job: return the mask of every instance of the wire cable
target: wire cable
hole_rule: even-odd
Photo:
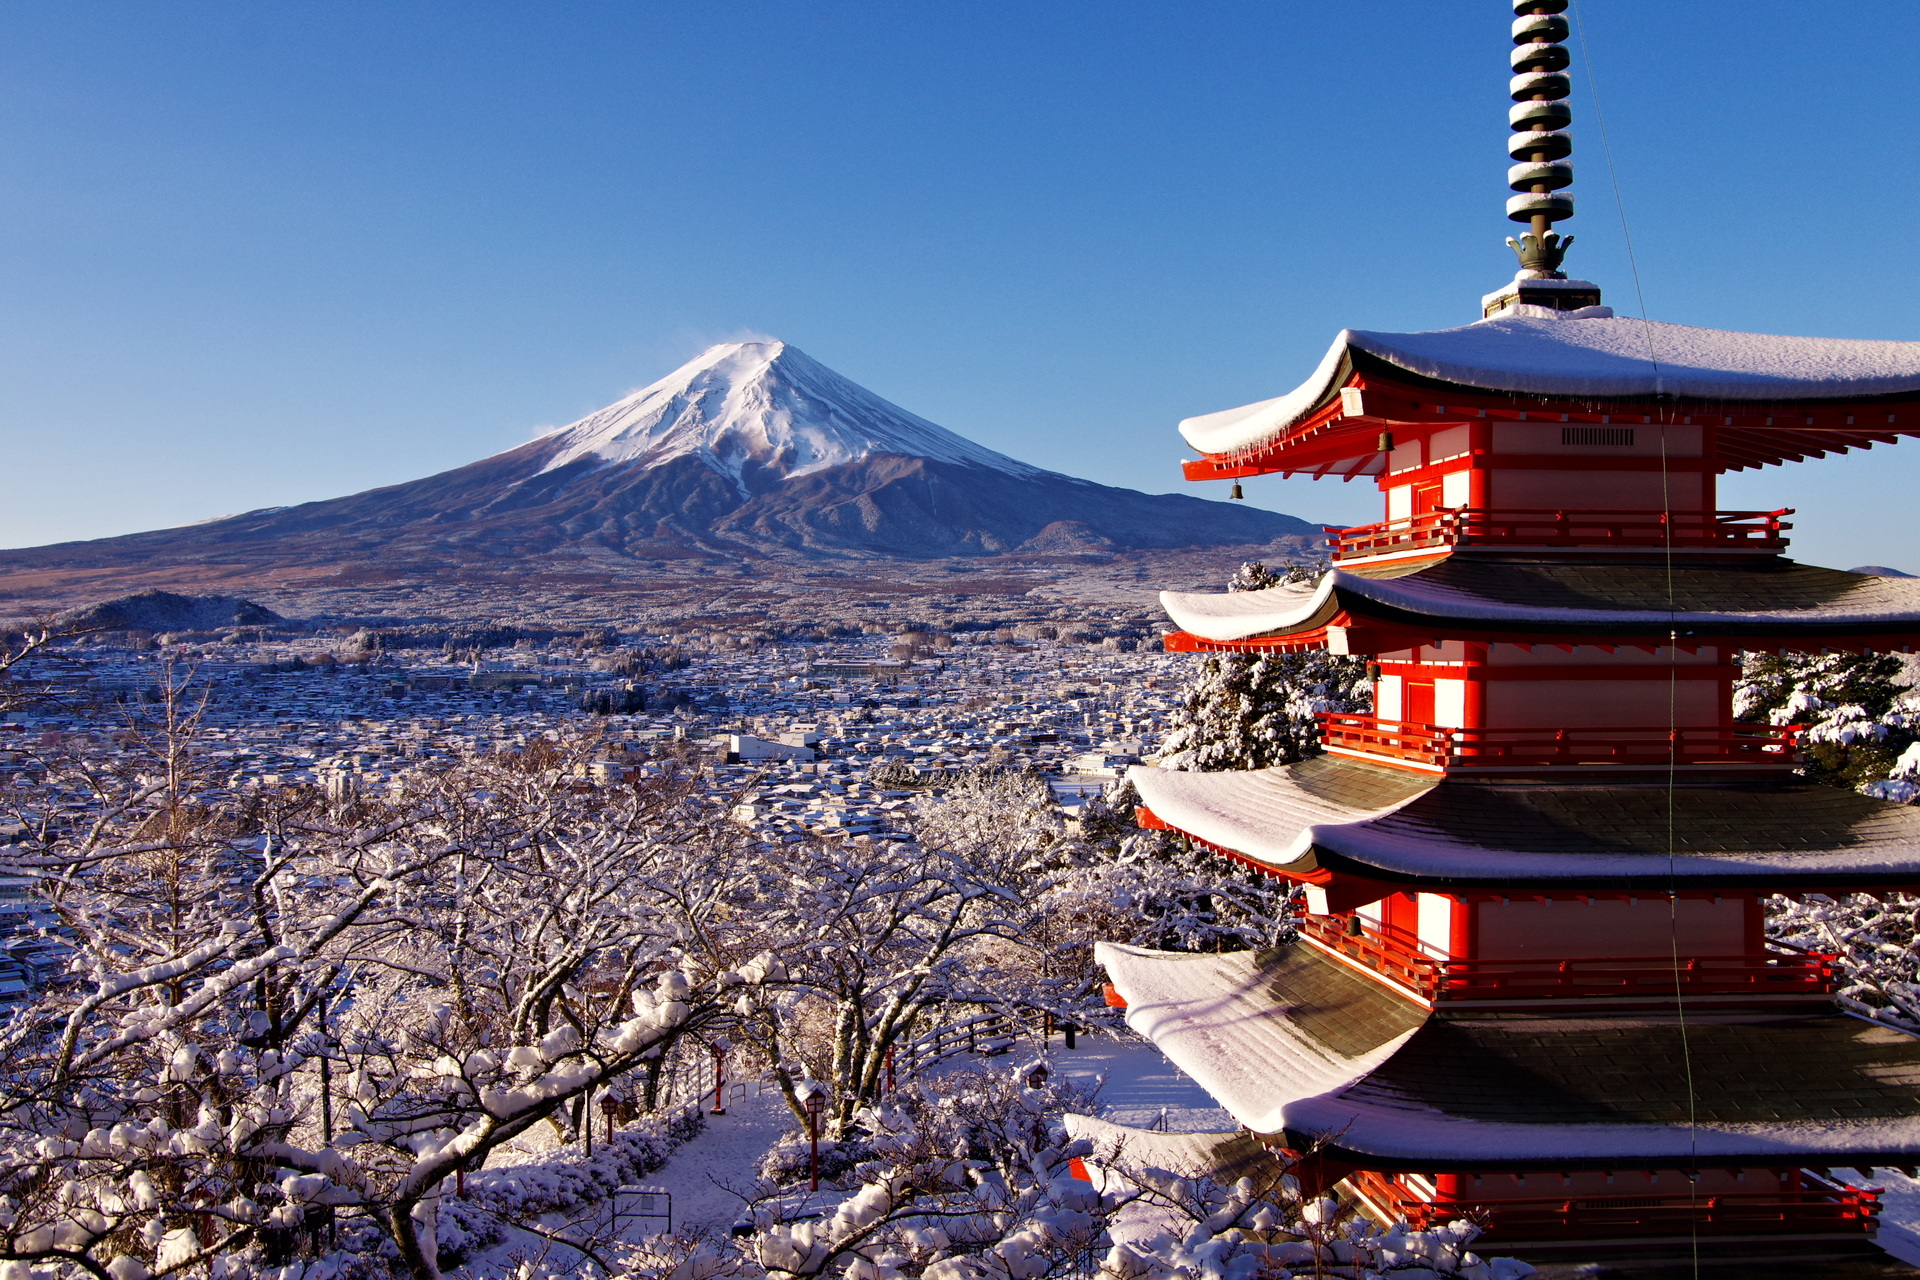
[[[1670,742],[1668,763],[1666,819],[1670,949],[1674,980],[1676,1017],[1684,1076],[1688,1117],[1691,1269],[1696,1280],[1700,1276],[1697,1097],[1686,1014],[1680,951],[1676,828],[1677,774],[1680,746],[1678,732],[1678,613],[1674,588],[1673,531],[1668,442],[1671,410],[1662,405],[1660,431],[1662,505],[1667,517],[1664,551],[1665,584],[1670,625],[1668,710]],[[1605,124],[1581,0],[1571,0],[1581,56],[1635,292],[1641,326],[1657,394],[1662,392],[1662,372],[1609,134]]]

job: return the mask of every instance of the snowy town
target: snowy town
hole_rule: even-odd
[[[880,635],[816,644],[746,643],[704,632],[581,638],[473,650],[454,664],[441,653],[363,648],[378,633],[315,636],[298,632],[199,641],[143,635],[138,649],[115,646],[108,635],[14,669],[9,686],[23,705],[0,721],[0,748],[78,737],[110,753],[113,737],[145,723],[168,690],[198,718],[193,754],[202,765],[204,798],[225,802],[262,787],[309,785],[337,798],[381,795],[400,773],[452,756],[519,749],[561,724],[589,724],[602,742],[583,776],[603,784],[663,742],[684,744],[709,763],[712,795],[734,797],[733,816],[757,835],[772,840],[833,836],[907,837],[897,818],[947,773],[1001,768],[1046,776],[1066,816],[1157,746],[1184,681],[1184,663],[1132,640],[1059,640],[1054,626],[1035,624],[995,632]]]

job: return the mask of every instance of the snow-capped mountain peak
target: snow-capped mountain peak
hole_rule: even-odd
[[[1047,473],[977,444],[886,401],[781,341],[718,344],[657,382],[545,437],[557,447],[542,470],[549,471],[590,458],[602,464],[654,465],[684,456],[697,457],[747,491],[743,475],[751,465],[787,479],[885,453],[981,467],[1025,478]]]

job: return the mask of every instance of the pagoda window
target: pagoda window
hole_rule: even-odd
[[[1399,485],[1388,489],[1386,495],[1386,514],[1388,520],[1397,520],[1409,518],[1413,513],[1413,485]]]
[[[1424,461],[1423,443],[1417,436],[1398,440],[1387,455],[1386,470],[1390,475],[1422,466]]]
[[[1743,898],[1670,900],[1658,895],[1632,900],[1519,899],[1473,903],[1471,916],[1474,956],[1480,959],[1575,959],[1616,957],[1645,959],[1651,965],[1669,963],[1677,942],[1681,956],[1744,955],[1750,950],[1750,916],[1759,910],[1757,902]]]
[[[1468,714],[1468,681],[1456,678],[1437,678],[1431,683],[1433,704],[1431,717],[1419,722],[1450,728],[1460,728],[1469,727]]]
[[[1658,425],[1627,428],[1569,428],[1559,423],[1530,423],[1502,422],[1493,424],[1492,441],[1495,454],[1588,456],[1598,458],[1628,456],[1675,459],[1704,457],[1703,427],[1674,425],[1662,428]],[[1612,430],[1613,436],[1589,435],[1586,431]]]
[[[1446,473],[1441,480],[1440,505],[1450,508],[1464,508],[1471,505],[1471,473],[1467,470],[1463,469]]]
[[[1400,675],[1382,674],[1375,684],[1374,700],[1375,714],[1380,719],[1391,721],[1400,721],[1404,719],[1403,712],[1403,679]]]
[[[1701,728],[1723,725],[1731,715],[1723,681],[1715,678],[1675,679],[1624,679],[1509,680],[1491,679],[1484,682],[1484,726],[1491,728]],[[1458,721],[1426,720],[1408,714],[1408,720],[1462,727]]]
[[[1436,463],[1467,455],[1470,447],[1470,428],[1464,423],[1435,432],[1431,437],[1428,444],[1429,462]]]

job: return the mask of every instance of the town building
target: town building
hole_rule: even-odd
[[[1323,716],[1322,755],[1271,770],[1201,773],[1133,767],[1143,819],[1304,889],[1298,939],[1275,954],[1184,955],[1108,946],[1101,955],[1131,1021],[1254,1133],[1304,1156],[1301,1173],[1383,1221],[1485,1223],[1487,1249],[1540,1261],[1609,1249],[1672,1257],[1825,1256],[1867,1247],[1876,1195],[1853,1171],[1920,1164],[1920,1038],[1836,1006],[1834,958],[1767,942],[1768,897],[1920,889],[1920,810],[1806,781],[1791,728],[1735,722],[1731,692],[1744,653],[1910,652],[1920,637],[1920,582],[1804,566],[1785,557],[1790,511],[1719,511],[1718,476],[1920,435],[1920,343],[1822,340],[1715,331],[1614,316],[1590,283],[1566,279],[1554,223],[1570,215],[1563,0],[1515,4],[1512,202],[1520,276],[1483,300],[1481,322],[1425,333],[1342,332],[1312,377],[1287,396],[1183,422],[1194,480],[1290,473],[1374,478],[1383,498],[1382,522],[1331,533],[1332,568],[1317,581],[1221,595],[1164,594],[1176,651],[1325,650],[1369,662],[1374,714]]]

